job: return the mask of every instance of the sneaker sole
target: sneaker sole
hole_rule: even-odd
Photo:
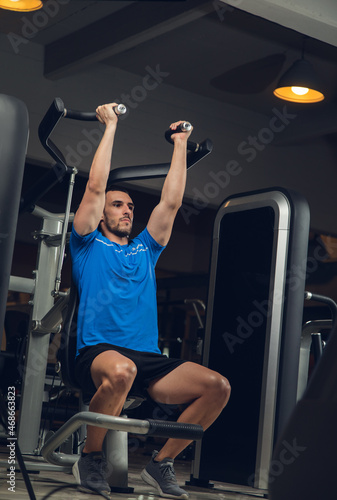
[[[160,496],[167,498],[170,498],[180,500],[188,500],[190,496],[186,493],[179,496],[166,493],[164,493],[160,487],[158,482],[144,469],[141,474],[141,479],[142,477],[143,481],[152,486],[156,489]]]
[[[76,483],[80,485],[81,484],[80,479],[79,471],[78,466],[78,462],[75,462],[75,463],[72,468],[72,472],[75,478],[76,482]]]

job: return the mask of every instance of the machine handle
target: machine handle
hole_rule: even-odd
[[[67,109],[65,107],[62,98],[56,97],[46,113],[39,126],[38,132],[40,141],[44,147],[50,135],[60,119],[63,117],[79,120],[86,121],[93,121],[97,120],[96,113],[94,112],[84,112],[75,110]],[[116,114],[121,115],[126,113],[126,108],[124,104],[118,104],[114,109]]]
[[[165,132],[165,139],[172,144],[174,144],[174,142],[171,136],[176,133],[181,132],[186,132],[191,130],[192,126],[190,122],[185,121],[180,124],[175,130],[169,129]],[[198,151],[199,147],[199,144],[191,141],[187,141],[187,149],[190,151],[194,152]]]
[[[167,438],[173,437],[178,439],[201,440],[203,436],[203,430],[202,426],[195,424],[188,424],[180,422],[173,422],[161,420],[146,419],[149,423],[149,427],[148,434],[154,436],[158,436],[162,437]]]
[[[66,162],[62,153],[50,138],[52,132],[61,118],[63,117],[85,121],[97,121],[96,112],[84,112],[65,108],[62,98],[56,97],[46,113],[39,126],[38,133],[41,144],[44,148],[57,163],[62,163],[66,168]],[[118,116],[126,113],[126,108],[124,104],[119,104],[113,109]]]
[[[64,111],[64,117],[67,118],[86,121],[97,121],[96,112],[84,112],[76,110],[66,109]],[[122,115],[126,113],[127,109],[125,105],[123,104],[119,104],[113,108],[116,114],[118,115]]]

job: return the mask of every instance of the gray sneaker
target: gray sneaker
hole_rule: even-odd
[[[77,483],[80,485],[80,489],[86,491],[97,491],[100,493],[110,494],[111,490],[109,485],[106,480],[107,464],[101,453],[97,452],[92,452],[83,457],[83,455],[73,466],[72,471]]]
[[[154,460],[158,453],[158,451],[154,451],[150,462],[141,473],[141,478],[147,483],[156,488],[156,489],[160,496],[168,498],[188,500],[189,496],[188,493],[179,487],[176,480],[173,464],[174,460],[170,458],[166,458],[159,462],[155,462]]]

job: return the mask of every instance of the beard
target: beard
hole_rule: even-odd
[[[129,238],[132,229],[132,225],[130,221],[130,227],[121,228],[119,222],[117,225],[113,225],[108,222],[110,221],[105,221],[105,226],[107,231],[116,236],[121,238],[125,237]]]

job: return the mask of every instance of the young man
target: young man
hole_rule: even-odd
[[[191,132],[178,132],[173,134],[174,149],[170,168],[164,183],[159,204],[155,207],[144,230],[135,239],[129,239],[133,221],[134,209],[133,201],[125,190],[117,187],[106,190],[110,168],[111,156],[118,118],[114,111],[115,102],[97,107],[97,119],[105,125],[105,131],[93,160],[84,196],[74,219],[70,245],[73,264],[73,276],[80,295],[80,305],[78,315],[78,354],[76,360],[76,373],[83,389],[95,392],[88,407],[91,411],[117,416],[121,413],[126,398],[132,386],[144,388],[154,401],[169,404],[189,404],[177,421],[200,424],[205,430],[213,423],[227,403],[230,393],[229,383],[223,376],[201,365],[163,356],[158,348],[156,289],[154,268],[160,254],[169,241],[175,217],[182,202],[186,181],[187,140]],[[171,498],[188,499],[188,494],[178,486],[174,475],[173,460],[190,442],[186,440],[169,438],[161,450],[154,453],[151,461],[142,473],[143,480],[155,487],[160,495]],[[78,482],[84,487],[89,488],[93,486],[103,492],[111,492],[104,475],[105,460],[102,456],[102,445],[107,430],[88,425],[86,442],[80,460],[74,465],[73,472]],[[171,124],[170,129],[176,130],[181,121]]]

